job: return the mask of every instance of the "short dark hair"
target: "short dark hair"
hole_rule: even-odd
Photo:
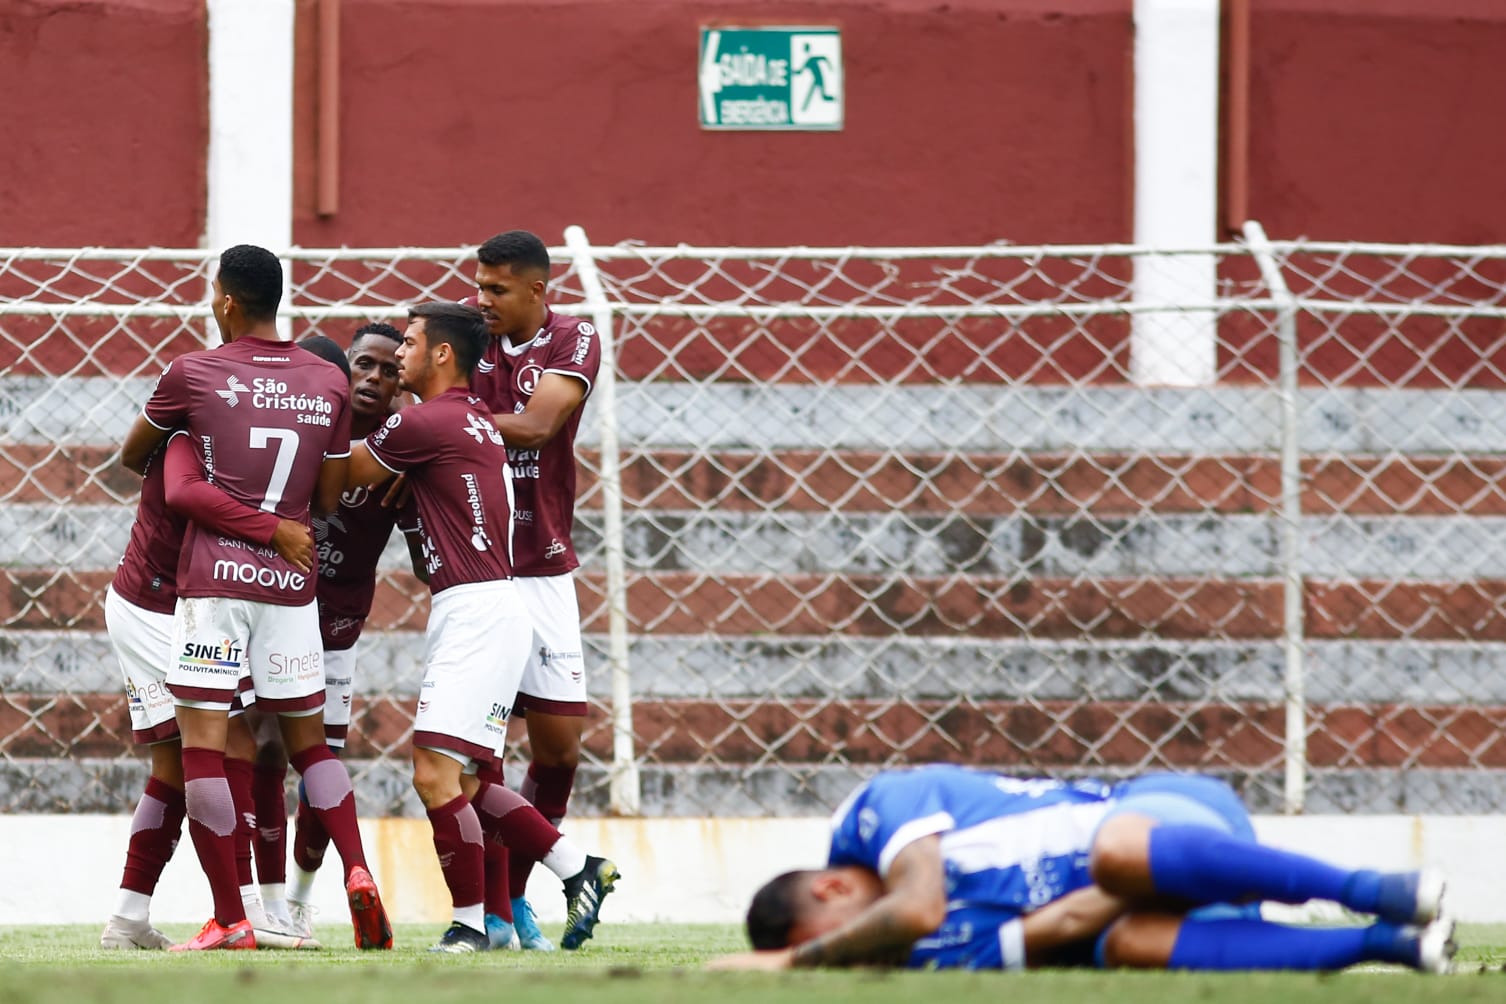
[[[789,947],[791,930],[798,919],[796,907],[798,892],[814,873],[809,870],[796,870],[783,873],[768,882],[755,894],[746,916],[747,935],[754,950],[767,950]]]
[[[346,354],[334,340],[321,334],[313,334],[295,343],[300,347],[325,360],[339,367],[348,381],[351,376],[351,369]]]
[[[398,328],[391,324],[384,322],[372,322],[363,325],[355,330],[352,340],[352,346],[363,337],[368,335],[377,336],[389,339],[399,344],[403,342],[403,334]]]
[[[217,277],[223,290],[238,302],[248,320],[263,321],[275,319],[283,288],[283,275],[280,261],[272,252],[258,246],[243,244],[226,249],[220,256]]]
[[[506,265],[516,272],[531,270],[540,271],[547,279],[552,267],[546,246],[536,235],[525,230],[512,230],[495,235],[478,247],[477,258],[482,265],[493,267]]]
[[[440,343],[450,344],[455,353],[458,368],[462,376],[469,378],[481,357],[490,336],[484,316],[477,308],[447,301],[438,301],[415,306],[409,310],[409,320],[424,319],[426,337],[430,347]]]

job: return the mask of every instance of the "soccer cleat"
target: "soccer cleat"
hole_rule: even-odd
[[[287,903],[288,911],[288,918],[299,933],[306,934],[308,938],[315,940],[312,930],[313,919],[319,910],[311,904],[289,899]]]
[[[489,950],[488,935],[476,930],[456,920],[444,933],[439,942],[430,948],[429,952],[456,954],[473,953]]]
[[[1416,939],[1418,957],[1413,967],[1422,972],[1436,974],[1449,974],[1453,968],[1453,959],[1457,951],[1457,945],[1454,939],[1455,923],[1451,918],[1438,918],[1419,930]]]
[[[252,920],[259,948],[294,950],[316,950],[323,947],[313,935],[307,923],[298,923],[292,916],[286,903],[280,901],[268,908],[258,900],[255,913],[247,905],[247,917]]]
[[[100,939],[100,947],[107,949],[124,949],[128,950],[141,949],[155,950],[166,949],[172,945],[171,939],[153,927],[148,920],[131,920],[113,914],[107,922]]]
[[[187,942],[170,946],[167,950],[173,952],[215,950],[251,950],[257,947],[256,936],[250,920],[244,919],[227,927],[222,925],[212,917],[207,921],[196,935]]]
[[[484,919],[490,950],[517,950],[521,948],[519,937],[513,923],[506,920],[495,914],[487,913]]]
[[[346,884],[347,898],[349,903],[356,947],[360,949],[391,949],[393,942],[391,926],[381,902],[375,882],[365,867],[355,866],[350,871]]]
[[[599,921],[602,902],[607,895],[612,892],[620,874],[614,863],[601,857],[588,856],[582,872],[566,881],[567,914],[565,930],[560,945],[567,950],[574,950],[593,936],[595,927]]]
[[[511,900],[514,917],[514,925],[521,949],[550,952],[555,951],[555,946],[543,933],[539,927],[536,915],[529,901],[524,897],[518,897]]]
[[[1442,873],[1432,868],[1426,868],[1420,871],[1383,874],[1380,878],[1380,888],[1375,913],[1380,919],[1400,924],[1426,925],[1437,918],[1441,912],[1446,883]]]

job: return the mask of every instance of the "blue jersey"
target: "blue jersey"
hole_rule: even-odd
[[[1113,789],[1101,782],[1014,778],[948,765],[880,773],[852,794],[833,816],[829,866],[865,866],[885,878],[897,854],[916,840],[939,834],[948,900],[946,919],[936,933],[917,942],[907,963],[913,967],[1014,968],[1022,963],[1017,924],[1007,931],[1011,921],[1074,890],[1090,885],[1088,858],[1093,834],[1112,806]]]

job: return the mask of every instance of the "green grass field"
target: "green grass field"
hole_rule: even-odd
[[[1237,974],[1229,975],[1063,971],[1021,974],[969,973],[808,972],[780,974],[723,974],[702,971],[703,961],[743,947],[740,932],[733,926],[603,924],[597,938],[578,953],[493,953],[464,957],[430,955],[424,951],[440,932],[426,927],[399,926],[394,952],[362,954],[347,946],[306,953],[261,951],[178,956],[152,952],[108,952],[98,949],[94,926],[0,928],[0,1003],[155,1004],[179,1000],[211,1004],[247,1000],[275,1003],[447,1004],[464,1001],[494,1001],[515,1004],[891,1004],[1027,1001],[1032,1004],[1105,1001],[1120,1004],[1237,1004],[1259,1002],[1346,1004],[1425,1001],[1480,1002],[1506,999],[1506,926],[1472,925],[1461,930],[1460,974],[1439,979],[1381,967],[1336,974]],[[167,926],[169,935],[189,937],[189,927]]]

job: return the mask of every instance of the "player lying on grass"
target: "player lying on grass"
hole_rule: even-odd
[[[1452,922],[1439,917],[1444,880],[1432,871],[1393,873],[1345,869],[1257,843],[1247,812],[1231,788],[1214,778],[1156,773],[1116,784],[1024,780],[949,765],[880,773],[850,796],[834,817],[828,865],[824,870],[788,872],[758,891],[746,918],[755,952],[717,960],[715,969],[886,964],[947,968],[1013,968],[1095,962],[1099,965],[1192,970],[1332,970],[1367,961],[1392,962],[1431,972],[1447,972],[1453,953]],[[1321,928],[1290,927],[1259,919],[1258,900],[1295,904],[1326,899],[1378,919],[1368,926]]]

